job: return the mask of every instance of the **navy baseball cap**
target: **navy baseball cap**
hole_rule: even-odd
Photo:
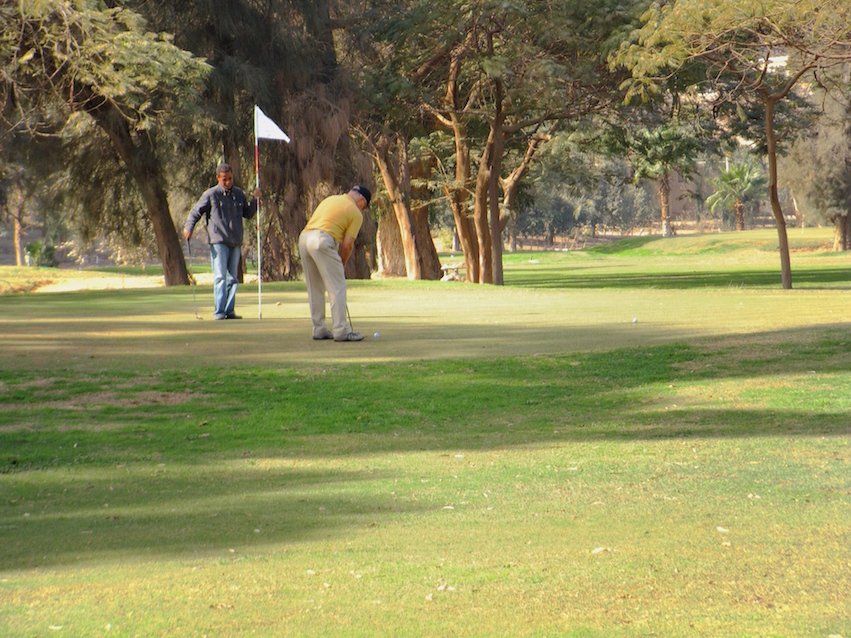
[[[357,185],[352,187],[351,191],[352,190],[357,192],[364,197],[367,203],[367,207],[369,206],[371,199],[371,194],[370,190],[366,187],[361,185]]]

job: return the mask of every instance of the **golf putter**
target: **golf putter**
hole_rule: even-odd
[[[192,286],[193,298],[193,304],[195,316],[196,319],[201,320],[204,318],[199,316],[197,311],[196,290],[196,281],[192,265],[192,257],[190,240],[186,239],[189,256],[189,278]]]
[[[353,332],[355,331],[354,328],[349,311],[348,305],[346,302],[346,307],[347,315],[349,323],[350,331]]]

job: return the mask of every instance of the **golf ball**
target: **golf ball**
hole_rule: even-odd
[[[638,321],[638,319],[637,318],[633,318],[633,323],[637,323]]]
[[[377,339],[379,338],[379,333],[377,332],[374,333],[374,338]]]

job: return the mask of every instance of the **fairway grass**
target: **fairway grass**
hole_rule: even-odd
[[[850,261],[812,249],[792,259],[809,280],[790,292],[766,283],[777,255],[758,248],[767,239],[755,232],[744,246],[681,238],[661,245],[644,238],[594,252],[507,255],[505,288],[404,281],[351,282],[349,300],[354,327],[368,335],[362,344],[312,342],[303,283],[263,284],[263,320],[256,319],[257,287],[244,286],[238,295],[243,322],[212,322],[210,290],[197,289],[201,321],[195,319],[191,289],[133,288],[0,296],[0,635],[7,636],[841,636],[851,638],[851,334],[851,282],[839,280]]]

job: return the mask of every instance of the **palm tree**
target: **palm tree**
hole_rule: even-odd
[[[632,135],[628,143],[628,156],[635,170],[634,178],[636,182],[642,179],[655,181],[660,199],[662,229],[663,237],[674,234],[670,219],[670,183],[671,175],[676,172],[686,179],[695,169],[697,156],[703,148],[701,141],[691,131],[672,123],[653,130],[641,129]]]
[[[763,195],[767,184],[767,178],[762,168],[752,163],[745,162],[741,163],[733,163],[716,178],[711,180],[717,191],[707,198],[706,203],[714,214],[719,210],[732,210],[735,215],[735,227],[736,231],[744,230],[744,210],[745,204],[748,200]]]

